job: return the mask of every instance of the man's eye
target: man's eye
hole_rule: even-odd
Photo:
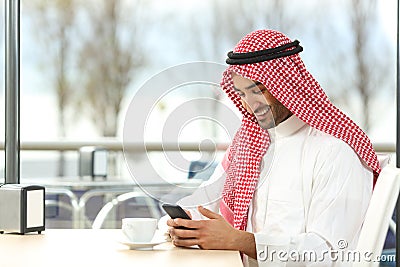
[[[266,89],[260,89],[262,90],[257,90],[253,91],[253,94],[260,95],[266,92]]]
[[[237,92],[238,94],[241,98],[246,96],[245,95],[243,92],[242,92]]]

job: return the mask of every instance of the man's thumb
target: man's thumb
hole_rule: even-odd
[[[219,214],[215,213],[208,209],[201,206],[198,206],[198,210],[201,214],[210,219],[217,219],[221,216]]]

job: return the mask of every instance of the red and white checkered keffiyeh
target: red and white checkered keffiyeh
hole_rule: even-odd
[[[252,64],[236,65],[229,66],[223,75],[221,86],[234,103],[244,115],[241,126],[237,132],[225,156],[223,163],[227,176],[223,190],[220,210],[225,219],[238,229],[245,230],[247,223],[249,205],[255,191],[260,173],[260,163],[270,144],[268,132],[259,126],[254,116],[249,114],[243,107],[239,95],[233,90],[232,71],[246,78],[260,82],[268,89],[271,94],[300,119],[312,127],[329,134],[346,142],[373,171],[376,177],[381,171],[377,156],[368,137],[355,123],[331,103],[319,84],[307,70],[299,55],[295,54],[289,56]],[[233,52],[238,53],[252,52],[277,47],[292,42],[289,38],[279,32],[271,30],[258,30],[247,35],[238,43]]]

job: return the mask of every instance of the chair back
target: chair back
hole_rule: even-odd
[[[390,220],[398,198],[400,187],[400,169],[390,165],[388,165],[383,168],[375,185],[373,193],[367,210],[366,215],[361,231],[356,251],[357,252],[361,253],[361,261],[353,263],[353,267],[358,266],[378,266],[380,261],[373,261],[381,255]],[[363,255],[369,255],[366,259]],[[371,258],[371,262],[367,260]]]

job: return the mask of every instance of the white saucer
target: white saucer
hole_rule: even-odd
[[[157,240],[153,240],[149,242],[133,242],[126,239],[121,239],[123,240],[118,240],[118,242],[125,245],[129,247],[129,249],[144,250],[152,249],[154,246],[167,242],[166,240],[161,240],[163,239]]]

